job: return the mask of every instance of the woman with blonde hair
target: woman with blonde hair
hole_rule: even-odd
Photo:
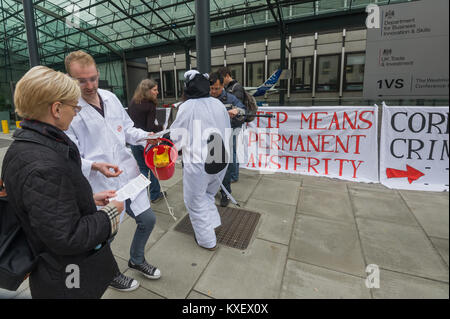
[[[93,195],[91,186],[82,173],[80,154],[77,147],[64,132],[81,108],[77,104],[81,93],[77,82],[66,75],[43,66],[36,66],[29,70],[17,83],[14,95],[14,101],[17,113],[25,119],[21,123],[21,128],[16,130],[13,135],[14,140],[3,159],[2,176],[10,204],[15,211],[33,252],[38,259],[29,279],[32,298],[100,298],[117,272],[118,268],[109,244],[117,232],[120,212],[124,209],[123,202],[108,200],[116,195],[114,191],[105,191]],[[96,206],[103,206],[99,211]]]
[[[144,130],[144,131],[156,133],[162,130],[162,125],[156,124],[156,113],[158,90],[158,83],[152,79],[144,79],[139,84],[136,89],[128,110],[129,115],[136,127]],[[160,201],[163,197],[158,179],[154,175],[152,171],[146,166],[144,156],[144,147],[139,145],[131,145],[132,152],[138,164],[140,172],[147,177],[149,173],[151,182],[150,187],[150,197],[152,204]]]

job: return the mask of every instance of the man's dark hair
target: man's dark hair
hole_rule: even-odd
[[[212,72],[209,77],[210,85],[214,85],[217,81],[218,79],[221,85],[222,84],[224,83],[224,77],[218,72]]]
[[[224,66],[225,67],[220,67],[217,71],[217,73],[221,74],[224,78],[228,75],[231,77],[232,76],[231,71],[229,68]]]

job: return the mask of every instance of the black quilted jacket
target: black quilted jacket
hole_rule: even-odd
[[[97,211],[91,187],[82,173],[80,156],[77,148],[63,132],[50,125],[35,121],[23,121],[22,125],[23,129],[17,129],[13,135],[14,139],[5,156],[2,168],[2,175],[11,205],[15,208],[33,251],[38,255],[44,252],[45,258],[41,257],[30,277],[30,290],[33,298],[100,298],[109,284],[119,270],[112,254],[108,240],[112,235],[111,218],[103,211]],[[103,244],[101,249],[94,250],[99,244]]]

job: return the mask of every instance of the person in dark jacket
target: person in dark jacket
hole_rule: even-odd
[[[77,82],[66,75],[43,66],[36,66],[29,70],[16,85],[14,100],[17,113],[25,119],[21,123],[21,129],[17,129],[13,135],[14,141],[8,149],[3,162],[2,175],[10,203],[15,210],[34,254],[40,257],[29,278],[30,289],[32,298],[100,298],[115,275],[119,270],[109,244],[117,232],[119,223],[119,215],[124,207],[123,203],[108,199],[116,195],[114,191],[107,191],[93,195],[89,182],[82,174],[80,154],[76,146],[65,133],[73,118],[80,109],[77,103],[80,93]],[[97,211],[96,205],[104,207]]]
[[[148,132],[156,133],[163,129],[162,125],[155,124],[158,89],[157,83],[151,79],[144,79],[139,84],[136,89],[133,97],[131,103],[128,108],[128,114],[135,124],[134,126]],[[160,201],[163,197],[158,179],[154,176],[153,172],[149,169],[145,163],[144,155],[144,147],[139,145],[131,145],[132,152],[138,164],[140,172],[147,177],[150,173],[150,197],[152,204]]]
[[[239,82],[232,77],[231,70],[227,67],[220,67],[217,72],[224,78],[224,90],[229,93],[233,94],[235,96],[239,99],[241,103],[245,104],[245,90]],[[236,150],[236,145],[233,149],[233,165],[230,178],[231,178],[231,183],[237,182],[239,179],[239,163],[237,159]],[[236,138],[234,135],[234,143],[237,143]]]
[[[240,102],[238,98],[224,89],[224,80],[221,74],[217,72],[210,73],[210,94],[221,101],[224,105],[231,105],[236,107],[228,111],[230,118],[230,123],[233,130],[232,139],[232,150],[234,155],[236,155],[236,144],[237,140],[236,136],[239,132],[239,130],[243,123],[244,119],[242,115],[244,115],[246,111],[245,105]],[[236,156],[233,156],[233,161],[230,161],[225,175],[222,184],[230,194],[232,193],[231,186],[231,179],[232,173],[236,170],[237,160]],[[230,200],[225,192],[221,189],[221,199],[220,203],[221,207],[225,207],[229,205]]]

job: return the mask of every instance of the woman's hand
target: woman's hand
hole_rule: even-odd
[[[120,214],[124,209],[124,202],[112,200],[111,202],[118,210]]]
[[[230,118],[234,118],[239,112],[235,107],[234,109],[228,110],[228,115],[229,113]]]
[[[116,195],[116,191],[112,190],[108,190],[106,191],[100,192],[93,194],[93,197],[96,205],[99,206],[104,206],[108,204],[109,204],[109,199],[115,197]]]
[[[150,137],[156,133],[152,132],[149,132],[147,142],[148,144],[153,145],[157,144],[159,141],[159,139],[155,139]]]

